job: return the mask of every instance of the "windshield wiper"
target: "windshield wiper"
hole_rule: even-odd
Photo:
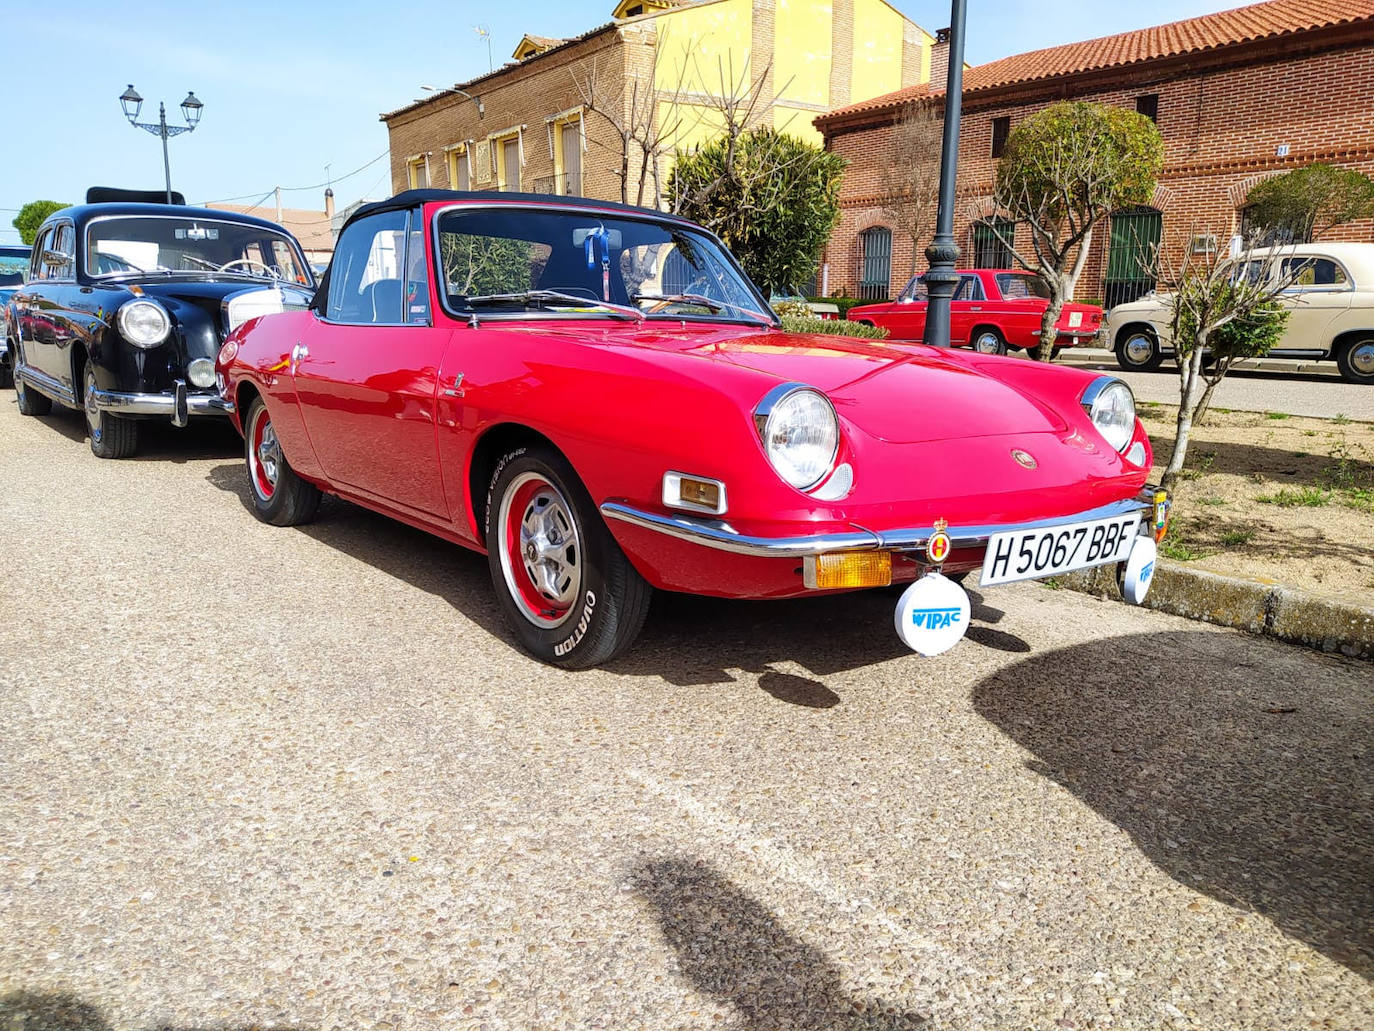
[[[560,301],[581,308],[591,307],[600,308],[641,321],[646,318],[645,314],[637,308],[606,301],[573,295],[551,290],[538,289],[515,293],[472,296],[460,298],[464,306],[469,309],[478,304],[493,303],[539,302]]]
[[[727,302],[714,300],[703,295],[691,293],[684,293],[668,295],[640,293],[632,295],[632,299],[638,302],[644,300],[667,302],[689,303],[707,308],[712,314],[727,309],[745,314],[761,321],[771,324],[772,320],[761,313],[754,310]]]

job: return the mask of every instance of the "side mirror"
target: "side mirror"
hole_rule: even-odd
[[[72,260],[71,256],[59,251],[47,249],[43,251],[42,259],[44,264],[55,267],[65,267],[71,264]]]
[[[898,304],[908,304],[913,303],[914,299],[911,295],[904,295],[899,297],[897,301]]]

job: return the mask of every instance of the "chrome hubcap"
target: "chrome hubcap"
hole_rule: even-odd
[[[1151,338],[1142,334],[1136,334],[1127,340],[1124,348],[1127,358],[1134,363],[1142,363],[1149,360],[1154,350],[1154,344]]]
[[[278,477],[281,452],[274,428],[270,423],[263,429],[257,449],[258,461],[265,477],[269,484],[275,487]]]
[[[89,432],[93,439],[99,440],[101,435],[100,416],[100,411],[95,402],[95,394],[97,387],[93,373],[88,367],[84,379],[84,408]]]
[[[999,349],[997,337],[990,333],[986,333],[979,336],[975,343],[975,349],[982,353],[993,354],[997,353]]]
[[[556,488],[536,474],[527,473],[515,478],[503,496],[498,525],[504,528],[500,541],[500,558],[503,574],[512,597],[519,601],[522,614],[535,625],[547,629],[559,626],[571,617],[582,588],[581,566],[582,550],[579,531],[567,501]]]
[[[1350,353],[1350,364],[1360,375],[1374,375],[1374,341],[1363,341],[1353,347]]]

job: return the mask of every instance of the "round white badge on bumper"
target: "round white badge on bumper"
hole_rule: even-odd
[[[968,628],[970,609],[968,595],[960,586],[937,572],[931,572],[915,582],[901,596],[896,607],[895,624],[898,636],[907,646],[924,656],[935,656],[948,650],[961,640]]]
[[[1123,599],[1131,604],[1138,605],[1143,604],[1153,579],[1156,566],[1157,552],[1156,542],[1150,536],[1137,536],[1125,561],[1118,568],[1118,581]]]

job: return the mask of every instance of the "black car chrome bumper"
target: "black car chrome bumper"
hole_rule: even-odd
[[[852,531],[809,536],[769,537],[748,536],[740,533],[723,520],[703,519],[685,515],[648,512],[616,501],[606,501],[599,507],[603,516],[716,550],[757,557],[794,558],[837,552],[883,550],[902,552],[923,552],[930,538],[936,531],[934,527],[873,531],[855,525]],[[1148,485],[1137,496],[1091,510],[1022,523],[973,526],[950,526],[945,530],[954,550],[985,546],[994,534],[1014,530],[1025,530],[1114,517],[1136,512],[1156,514],[1156,488]]]
[[[188,394],[185,383],[179,379],[170,393],[130,393],[100,390],[93,391],[90,400],[95,408],[118,415],[159,415],[169,417],[175,425],[184,426],[191,416],[226,415],[233,411],[234,405],[215,394]]]

